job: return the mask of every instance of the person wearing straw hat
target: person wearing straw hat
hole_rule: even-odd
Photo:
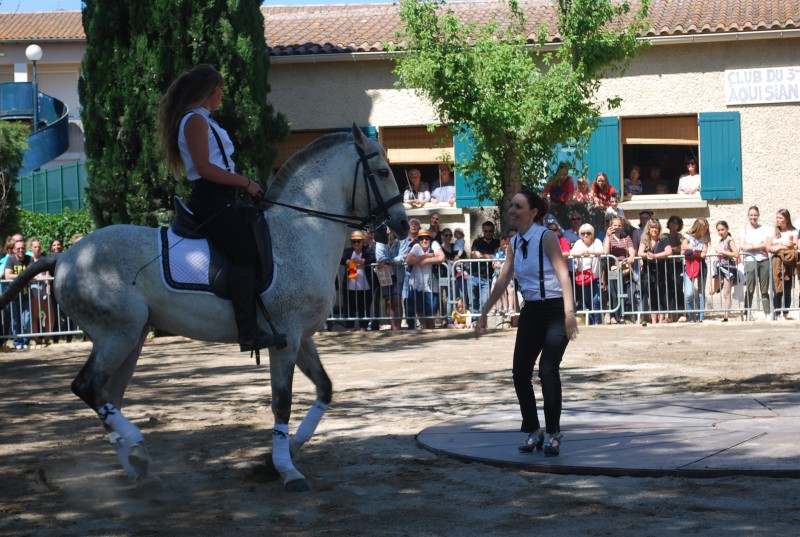
[[[355,327],[355,318],[367,318],[372,300],[372,290],[364,268],[376,262],[371,249],[365,248],[365,236],[363,232],[357,230],[352,233],[350,239],[351,247],[344,250],[341,262],[346,268],[347,292],[347,305],[345,326],[348,331],[353,331]],[[359,321],[360,330],[366,330],[367,321]]]
[[[417,236],[417,242],[411,249],[406,259],[406,263],[412,267],[409,281],[408,318],[419,317],[422,328],[434,329],[435,325],[435,317],[438,312],[438,284],[434,283],[433,265],[437,265],[445,261],[444,252],[439,244],[435,241],[428,230],[420,230]]]

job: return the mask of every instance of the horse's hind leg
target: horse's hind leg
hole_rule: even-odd
[[[303,340],[298,354],[297,367],[315,384],[317,397],[299,426],[290,444],[290,452],[292,457],[296,456],[303,445],[311,439],[318,425],[332,400],[332,384],[321,363],[319,355],[313,340],[309,337]]]
[[[124,327],[115,323],[113,328],[108,325],[102,329],[91,331],[93,347],[89,358],[72,384],[72,391],[88,405],[97,412],[105,428],[113,433],[108,438],[114,446],[126,472],[132,478],[138,480],[147,477],[150,460],[144,445],[144,439],[140,430],[125,417],[116,405],[121,405],[125,389],[131,378],[146,335],[144,328],[146,318],[146,307],[136,315],[129,310]]]

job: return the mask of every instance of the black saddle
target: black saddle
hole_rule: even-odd
[[[231,299],[230,284],[230,270],[232,265],[230,260],[219,247],[209,240],[202,224],[178,196],[174,196],[175,216],[171,226],[174,233],[179,236],[190,239],[207,239],[210,253],[209,268],[209,284],[214,295],[226,299]],[[268,224],[261,211],[255,207],[247,205],[238,210],[244,213],[251,225],[255,239],[258,261],[255,271],[256,286],[260,294],[270,286],[273,278],[274,270],[271,240]]]

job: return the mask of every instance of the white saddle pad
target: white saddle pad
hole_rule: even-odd
[[[166,288],[178,292],[213,294],[209,281],[210,252],[207,239],[190,239],[178,236],[169,228],[161,228],[159,234],[159,250],[161,254],[161,272],[162,280]]]

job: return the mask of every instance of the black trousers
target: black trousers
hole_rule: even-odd
[[[560,433],[560,418],[562,406],[562,389],[560,375],[560,365],[569,340],[566,333],[563,298],[534,302],[526,302],[520,314],[513,359],[513,380],[522,416],[521,432],[534,433],[540,426],[532,382],[533,369],[540,354],[539,368],[544,404],[544,414],[547,433],[552,434]]]
[[[222,249],[231,259],[235,266],[254,268],[257,260],[257,254],[255,248],[255,240],[246,214],[238,210],[235,195],[235,188],[228,186],[222,185],[198,178],[194,183],[193,189],[189,199],[189,207],[201,222],[211,241]]]

